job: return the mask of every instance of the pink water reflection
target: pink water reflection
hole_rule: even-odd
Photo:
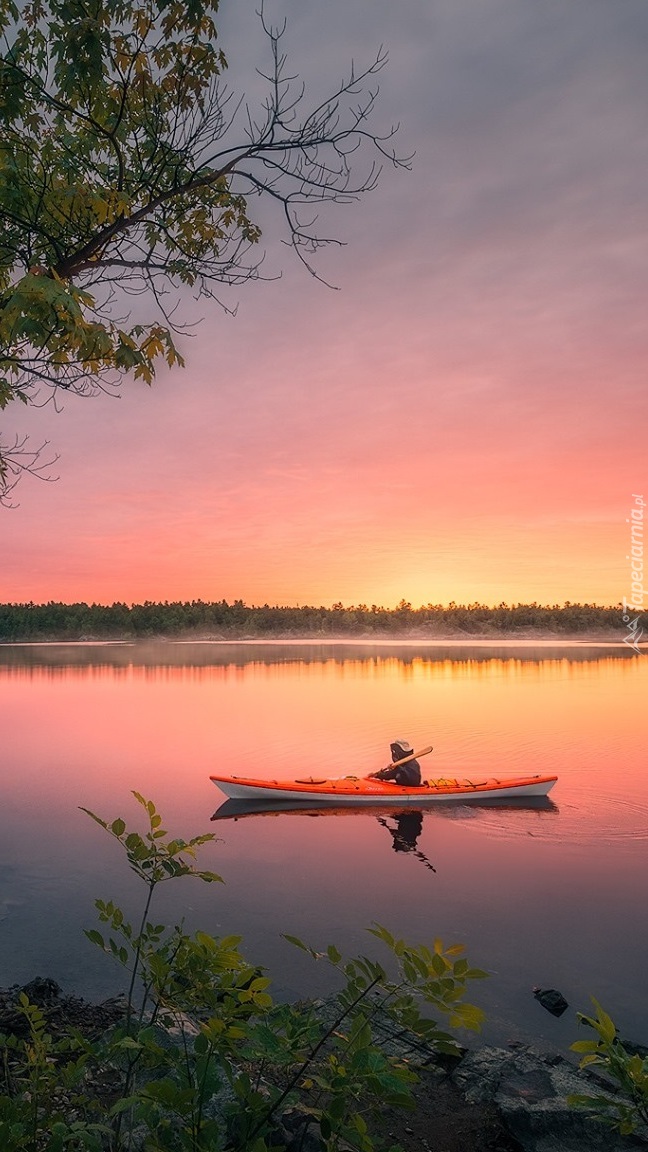
[[[464,651],[449,653],[403,648],[168,646],[156,649],[0,651],[0,718],[3,758],[0,867],[2,928],[7,945],[0,960],[0,985],[42,972],[95,994],[117,979],[90,950],[71,960],[69,940],[92,921],[94,896],[135,899],[113,844],[77,809],[81,803],[109,818],[139,819],[131,788],[155,799],[172,831],[187,835],[212,830],[221,838],[204,857],[227,881],[216,889],[194,885],[167,896],[169,915],[185,914],[208,931],[242,931],[252,956],[273,969],[286,993],[308,991],[316,978],[280,939],[281,930],[350,950],[369,947],[363,929],[375,919],[415,940],[437,935],[466,942],[475,961],[498,973],[483,995],[501,1030],[541,1032],[550,1027],[526,997],[533,982],[558,986],[583,1009],[592,991],[633,1030],[648,1028],[635,1003],[643,998],[648,824],[648,774],[646,770],[648,661],[621,653]],[[385,813],[321,817],[298,814],[211,822],[223,798],[208,778],[217,768],[263,776],[371,772],[384,763],[394,735],[436,748],[423,765],[431,775],[558,773],[549,807],[454,806],[425,813],[412,850],[395,849],[395,820]],[[552,1039],[572,1025],[551,1020]],[[618,980],[618,947],[624,951],[624,980]]]

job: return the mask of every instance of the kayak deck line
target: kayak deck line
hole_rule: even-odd
[[[421,782],[420,789],[465,789],[478,788],[482,789],[491,786],[508,786],[518,782],[511,779],[490,777],[485,780],[475,782],[467,778],[441,778],[433,780],[425,780]],[[324,779],[315,779],[311,777],[306,779],[297,779],[289,783],[319,786],[335,787],[339,784],[358,781],[357,790],[364,791],[360,786],[361,778],[353,776],[340,777],[342,778]],[[557,780],[557,777],[543,777],[538,775],[523,778],[524,782],[551,779]],[[393,788],[405,788],[408,792],[416,790],[414,786],[401,786],[388,781],[382,782]],[[273,786],[283,786],[283,782],[273,781],[267,783]],[[232,780],[243,781],[247,778],[232,776]]]

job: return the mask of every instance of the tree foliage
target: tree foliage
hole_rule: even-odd
[[[393,129],[381,137],[369,127],[377,93],[374,79],[386,61],[382,52],[360,74],[353,71],[325,100],[308,105],[305,86],[289,73],[281,44],[285,29],[273,29],[260,13],[269,48],[266,97],[256,111],[224,84],[227,62],[219,44],[215,22],[218,0],[0,0],[0,117],[4,126],[0,146],[0,409],[15,400],[28,404],[55,397],[61,388],[87,394],[116,388],[127,373],[150,384],[160,359],[171,366],[183,363],[174,338],[182,326],[174,319],[179,291],[220,300],[219,291],[260,275],[260,225],[254,218],[255,199],[266,198],[279,206],[289,242],[311,271],[311,255],[330,240],[318,231],[315,204],[351,201],[375,185],[383,158],[402,166],[391,145]],[[36,465],[23,440],[0,447],[0,493],[6,495],[21,470]],[[153,317],[132,323],[132,296],[144,295]]]
[[[485,605],[429,604],[416,609],[404,601],[394,609],[374,605],[344,606],[248,606],[242,600],[209,602],[197,601],[100,605],[51,603],[0,604],[0,642],[35,640],[132,639],[171,635],[204,636],[216,638],[293,637],[381,636],[433,638],[440,636],[528,636],[550,634],[560,636],[597,631],[618,635],[621,629],[621,607],[605,607],[589,604],[539,605],[535,603],[489,607]]]

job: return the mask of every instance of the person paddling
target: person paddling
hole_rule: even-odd
[[[421,785],[421,770],[419,762],[415,759],[409,759],[414,751],[410,743],[405,740],[395,740],[389,745],[393,764],[369,776],[372,778],[391,781],[400,785],[415,787]],[[403,759],[407,759],[407,763],[399,764]]]

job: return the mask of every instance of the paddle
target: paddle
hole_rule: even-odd
[[[433,746],[429,746],[421,750],[412,753],[400,760],[391,762],[386,768],[380,771],[384,771],[405,764],[415,759],[425,756],[433,751]],[[365,779],[380,778],[376,772],[368,775]]]
[[[409,762],[415,759],[425,756],[433,751],[433,745],[412,753],[400,760],[391,762],[383,771]],[[362,779],[369,780],[377,778],[377,773],[372,773]],[[357,776],[346,776],[344,780],[358,780]],[[296,781],[296,783],[308,782],[309,783],[323,783],[323,781]]]
[[[414,752],[407,756],[391,763],[385,767],[390,768],[402,765],[414,759],[417,759],[426,755],[433,751],[433,746],[429,746],[419,751]]]

